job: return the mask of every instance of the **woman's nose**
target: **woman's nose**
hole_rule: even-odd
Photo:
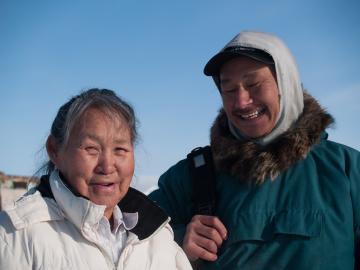
[[[115,158],[113,154],[109,151],[105,151],[103,152],[102,152],[98,161],[97,172],[98,173],[106,175],[111,174],[115,171]]]

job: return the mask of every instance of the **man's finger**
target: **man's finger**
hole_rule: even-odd
[[[227,238],[227,230],[225,226],[220,220],[218,217],[214,216],[197,215],[197,216],[192,217],[194,218],[197,220],[198,220],[203,224],[209,227],[215,228],[219,233],[223,240],[226,240]]]
[[[193,261],[199,259],[199,258],[205,260],[210,261],[214,261],[218,258],[217,257],[216,253],[214,253],[199,245],[193,242],[187,245],[185,242],[183,246],[184,251],[190,260]]]

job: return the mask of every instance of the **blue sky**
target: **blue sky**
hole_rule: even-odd
[[[8,174],[32,175],[46,158],[43,146],[49,131],[51,123],[60,105],[81,90],[93,87],[113,89],[135,107],[140,123],[141,138],[136,151],[136,176],[133,184],[143,190],[154,184],[159,175],[187,154],[194,147],[208,144],[209,138],[209,129],[221,105],[220,98],[212,81],[202,73],[205,63],[235,35],[242,30],[256,30],[272,32],[284,40],[296,58],[304,86],[335,117],[337,122],[334,129],[329,130],[329,138],[360,150],[359,106],[360,98],[360,2],[355,0],[251,1],[215,1],[211,0],[155,1],[136,0],[90,1],[30,1],[0,0],[0,170]]]

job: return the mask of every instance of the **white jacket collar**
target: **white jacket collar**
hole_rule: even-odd
[[[98,205],[85,198],[75,196],[62,181],[57,170],[56,170],[51,173],[49,181],[55,199],[60,209],[64,212],[66,217],[78,228],[82,231],[88,229],[92,228],[97,225],[102,217],[103,217],[106,206],[102,205]]]
[[[105,206],[97,205],[84,198],[75,196],[66,186],[60,178],[58,172],[53,172],[50,176],[46,175],[42,176],[40,184],[35,188],[29,192],[12,206],[5,209],[15,227],[19,229],[26,227],[27,225],[44,221],[68,219],[72,223],[82,232],[83,236],[90,240],[92,234],[94,229],[103,215],[106,207]],[[127,193],[118,205],[122,212],[125,218],[129,218],[128,228],[140,241],[151,236],[168,223],[170,219],[163,210],[142,193],[130,187]],[[126,213],[130,213],[129,217]],[[136,225],[134,226],[136,220]]]

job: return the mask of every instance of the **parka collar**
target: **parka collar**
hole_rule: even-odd
[[[226,114],[222,108],[211,129],[211,144],[215,165],[218,170],[234,176],[241,181],[261,184],[268,178],[274,180],[277,176],[299,160],[305,159],[312,146],[320,142],[322,134],[328,126],[334,122],[332,116],[322,109],[316,100],[308,94],[304,92],[304,110],[295,125],[272,142],[264,146],[258,144],[250,140],[246,141],[240,141],[235,138],[229,130]]]
[[[65,214],[77,228],[84,232],[93,226],[97,224],[103,215],[106,207],[102,205],[97,205],[85,198],[74,195],[66,186],[60,178],[58,172],[54,171],[50,176],[46,175],[41,177],[41,181],[37,189],[41,193],[43,197],[53,198],[57,203]],[[133,232],[141,240],[150,236],[161,227],[167,223],[169,219],[165,212],[142,193],[133,188],[129,188],[128,192],[118,205],[123,213],[133,213],[138,212],[138,222],[136,226],[129,231]]]

